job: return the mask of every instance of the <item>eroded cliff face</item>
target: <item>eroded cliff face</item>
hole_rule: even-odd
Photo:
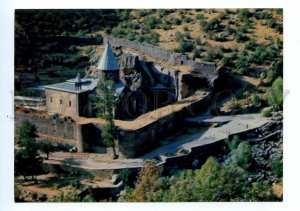
[[[198,70],[194,70],[188,73],[181,72],[175,68],[169,67],[163,67],[157,64],[143,60],[140,60],[138,56],[131,54],[125,53],[121,55],[119,60],[120,68],[121,79],[125,81],[131,91],[139,91],[143,90],[152,89],[159,84],[160,88],[164,88],[173,95],[175,100],[180,100],[192,95],[199,90],[213,90],[215,83],[219,76],[219,70],[217,69],[213,71],[201,72]]]
[[[139,59],[138,56],[130,54],[122,54],[122,55],[119,62],[120,68],[120,76],[121,80],[125,81],[128,87],[131,91],[141,91],[150,88],[152,83],[153,83],[152,80],[151,76],[148,71],[143,65]]]

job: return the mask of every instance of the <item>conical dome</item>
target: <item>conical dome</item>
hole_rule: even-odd
[[[107,44],[104,51],[100,61],[97,68],[98,68],[98,70],[110,71],[114,71],[119,70],[119,66],[117,62],[113,53],[113,51],[109,43],[107,43]]]

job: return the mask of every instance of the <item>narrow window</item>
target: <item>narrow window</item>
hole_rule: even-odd
[[[69,107],[71,107],[71,101],[69,101]]]
[[[62,104],[62,99],[60,99],[60,104]]]
[[[50,97],[50,101],[52,104],[53,100],[52,97]]]

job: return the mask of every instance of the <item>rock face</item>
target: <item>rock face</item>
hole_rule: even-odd
[[[272,172],[270,168],[271,163],[277,160],[281,160],[282,162],[283,156],[283,125],[282,121],[283,119],[282,112],[277,112],[272,115],[270,122],[260,129],[257,133],[260,134],[262,138],[255,144],[252,147],[252,155],[254,162],[255,167],[258,171],[257,175],[252,175],[250,178],[255,181],[261,182],[266,181],[270,183],[278,182],[280,178],[279,178]]]
[[[147,69],[147,65],[143,64],[142,63],[139,59],[137,55],[127,54],[123,54],[121,55],[119,64],[120,66],[120,79],[126,81],[126,82],[128,86],[131,91],[140,91],[145,89],[149,89],[151,86],[151,74],[150,76]]]

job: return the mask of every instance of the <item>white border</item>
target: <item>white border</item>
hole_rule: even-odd
[[[300,69],[298,63],[300,61],[298,49],[300,49],[299,24],[300,19],[298,5],[293,0],[251,0],[247,3],[242,0],[187,0],[183,1],[161,0],[113,0],[100,2],[100,0],[30,0],[0,0],[0,91],[1,102],[0,117],[0,135],[1,133],[0,160],[0,211],[4,210],[8,211],[13,210],[32,211],[39,210],[67,210],[71,209],[76,211],[84,209],[93,210],[153,210],[157,209],[162,210],[231,210],[273,210],[295,210],[294,208],[299,207],[300,176],[299,168],[300,143],[298,132],[300,127],[297,123],[299,122],[299,115],[298,108],[300,104],[299,90],[300,78]],[[14,203],[13,190],[13,87],[14,61],[13,62],[14,49],[13,41],[14,35],[14,9],[37,8],[196,8],[284,8],[284,90],[290,93],[285,97],[284,108],[284,203],[144,203],[140,204],[136,203],[52,203]]]

